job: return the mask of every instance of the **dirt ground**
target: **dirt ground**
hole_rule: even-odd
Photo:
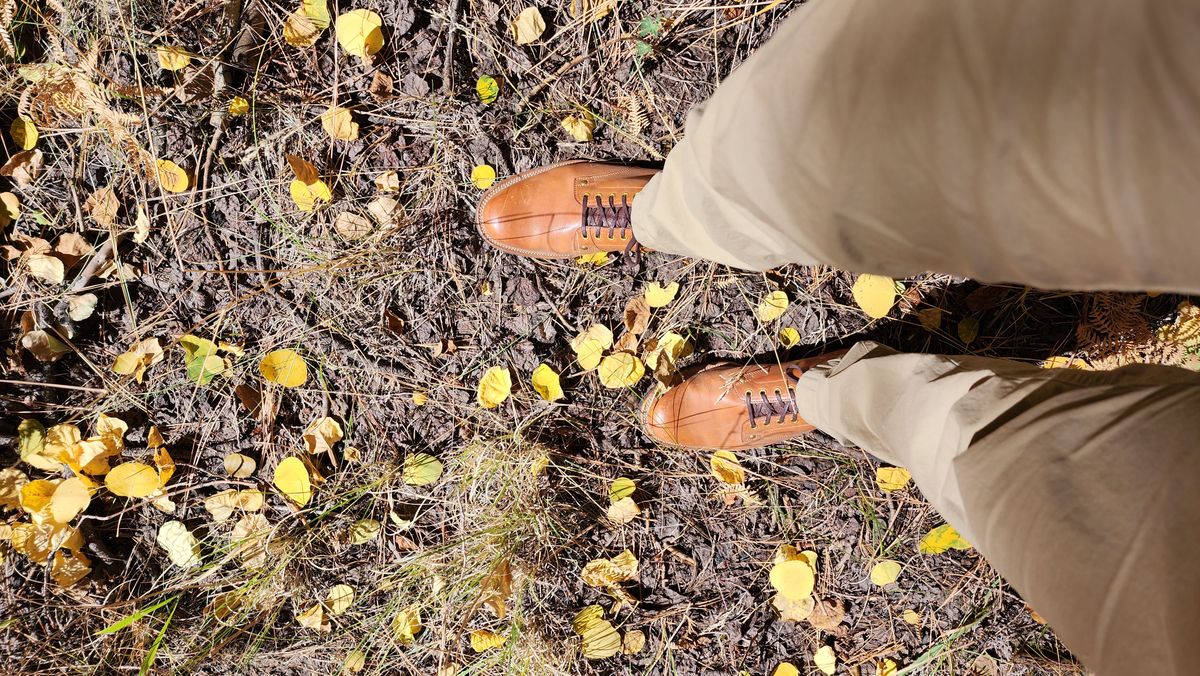
[[[575,362],[568,340],[595,322],[618,328],[627,302],[653,281],[679,281],[680,298],[654,314],[647,335],[673,330],[691,338],[695,351],[681,365],[795,358],[870,337],[904,350],[999,356],[1034,362],[1071,355],[1103,368],[1133,361],[1195,364],[1189,349],[1156,340],[1155,328],[1173,321],[1182,297],[1045,291],[930,275],[904,280],[905,296],[887,318],[873,322],[853,303],[850,271],[792,266],[758,275],[656,253],[616,257],[606,266],[522,260],[490,250],[475,233],[473,166],[491,164],[500,177],[565,158],[659,161],[683,135],[686,113],[772,34],[797,3],[619,1],[604,19],[573,18],[568,2],[538,3],[548,30],[532,45],[517,46],[507,26],[528,5],[490,0],[332,2],[332,15],[364,7],[381,15],[385,45],[369,65],[337,48],[331,26],[307,49],[285,44],[280,27],[296,6],[276,0],[66,4],[18,0],[10,28],[18,64],[56,63],[107,94],[78,115],[7,64],[0,120],[6,125],[34,101],[56,102],[36,120],[45,170],[30,186],[0,179],[21,200],[21,217],[4,230],[5,244],[76,233],[97,251],[111,241],[122,269],[101,279],[82,256],[58,284],[30,275],[27,254],[8,260],[1,289],[5,354],[0,370],[0,463],[38,478],[69,477],[19,463],[17,425],[25,419],[78,425],[88,437],[101,413],[126,421],[125,460],[150,458],[149,428],[158,427],[178,468],[165,487],[175,512],[99,490],[77,522],[92,572],[70,587],[4,544],[0,654],[4,673],[336,674],[358,652],[365,673],[769,674],[783,660],[816,674],[811,655],[823,644],[836,648],[839,672],[873,676],[885,657],[909,674],[1082,674],[1052,633],[973,549],[921,556],[918,539],[943,522],[914,488],[881,493],[871,458],[819,434],[741,455],[750,499],[728,499],[709,470],[709,454],[657,448],[638,428],[633,411],[650,378],[627,390],[604,388]],[[782,622],[772,607],[767,572],[781,544],[817,551],[816,595],[845,609],[836,627]],[[266,491],[267,558],[246,566],[229,539],[233,521],[215,522],[203,500],[229,487]],[[589,604],[601,604],[620,630],[646,633],[640,653],[585,659],[570,619]],[[374,177],[395,170],[403,216],[353,241],[335,232],[341,211],[362,211],[379,193]],[[580,579],[585,563],[629,549],[641,563],[626,605]],[[179,338],[189,334],[239,346],[226,371],[203,386],[189,379]],[[273,489],[271,474],[282,459],[299,454],[325,477],[302,510]],[[285,153],[308,160],[329,183],[334,199],[310,213],[296,209]],[[257,363],[278,348],[298,351],[309,367],[306,385],[286,390],[264,382]],[[160,526],[181,520],[201,541],[203,565],[182,570],[155,541]],[[338,583],[355,588],[355,603],[320,632],[296,621]],[[475,404],[475,387],[486,368],[509,367],[516,382],[512,398],[492,411]],[[133,343],[153,336],[166,351],[140,382],[111,368]],[[625,527],[605,520],[609,481],[633,478],[641,515]],[[177,163],[191,174],[189,190],[168,193],[138,168],[138,152]],[[328,454],[305,454],[303,431],[324,415],[340,421],[346,435]],[[437,483],[417,487],[403,481],[403,461],[420,452],[437,457],[446,467]],[[332,103],[353,109],[360,139],[331,141],[318,116]],[[544,403],[529,386],[529,374],[543,361],[562,373],[566,400]],[[786,290],[793,303],[778,323],[762,324],[753,310],[765,293]],[[504,618],[484,603],[497,566],[513,570]],[[561,118],[587,110],[597,121],[593,142],[577,143],[561,127]],[[34,330],[50,331],[68,346],[51,362],[21,344]],[[121,207],[107,226],[86,208],[90,195],[111,185]],[[881,589],[867,578],[871,563],[882,557],[904,564],[898,582]],[[164,71],[154,53],[163,44],[182,46],[193,55],[187,69]],[[396,619],[416,605],[424,626],[411,643],[396,639]],[[244,479],[227,476],[222,460],[235,451],[255,459],[258,470]],[[66,316],[67,296],[96,295],[95,313],[77,322]],[[503,646],[477,654],[467,636],[486,628],[508,637]],[[379,537],[352,545],[351,527],[364,518],[382,523]],[[486,74],[501,82],[497,101],[481,103],[475,81]],[[782,325],[798,329],[800,345],[785,351],[776,335]],[[923,326],[916,312],[934,307],[944,312],[937,328]],[[248,99],[248,114],[227,114],[233,96]],[[149,236],[136,232],[139,207],[149,216]],[[964,318],[978,321],[978,335],[960,334]],[[27,516],[12,508],[3,512],[10,527]],[[379,92],[377,73],[391,78],[391,92]],[[20,151],[7,136],[4,158]]]

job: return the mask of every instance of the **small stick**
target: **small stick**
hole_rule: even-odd
[[[456,24],[459,10],[460,0],[450,0],[449,12],[446,19],[447,34],[442,77],[442,95],[449,95],[452,89],[453,67],[453,57],[456,38]]]
[[[90,393],[101,394],[108,394],[108,390],[88,387],[35,381],[13,380],[0,380],[0,384],[35,386],[82,391]]]

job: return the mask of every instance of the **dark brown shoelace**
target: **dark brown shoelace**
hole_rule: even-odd
[[[609,239],[629,239],[625,251],[636,250],[637,243],[633,235],[631,220],[632,207],[627,194],[622,194],[619,205],[616,201],[616,194],[609,194],[606,205],[598,194],[591,203],[591,196],[584,193],[582,205],[581,228],[585,239],[597,239],[606,234]]]
[[[758,419],[763,419],[762,425],[771,425],[773,416],[778,416],[777,424],[781,424],[787,421],[789,415],[792,422],[797,422],[799,418],[797,408],[795,384],[803,373],[802,369],[794,365],[790,365],[784,370],[788,380],[786,397],[778,387],[770,396],[765,389],[758,392],[759,400],[756,401],[750,392],[745,393],[745,402],[751,428],[759,427]]]

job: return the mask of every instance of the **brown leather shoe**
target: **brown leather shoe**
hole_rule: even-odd
[[[643,400],[641,409],[644,431],[653,439],[665,445],[695,448],[736,450],[759,447],[788,440],[815,429],[797,414],[795,384],[803,373],[811,367],[844,355],[843,351],[808,359],[764,366],[716,364],[692,376],[658,396],[652,393]]]
[[[569,161],[538,168],[509,178],[491,188],[482,199],[477,212],[477,228],[487,240],[501,250],[522,256],[538,258],[568,258],[600,251],[620,251],[629,249],[635,242],[630,220],[632,200],[658,171],[619,164],[582,161]]]

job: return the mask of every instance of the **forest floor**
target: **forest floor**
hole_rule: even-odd
[[[692,345],[678,366],[795,358],[870,338],[903,349],[1110,368],[1135,361],[1195,365],[1196,340],[1179,335],[1181,296],[1064,293],[928,275],[898,281],[900,296],[887,317],[872,320],[854,303],[851,271],[793,266],[757,274],[662,254],[614,255],[607,264],[527,261],[489,249],[473,228],[479,165],[505,176],[565,158],[660,161],[683,136],[685,115],[763,42],[799,3],[597,0],[536,4],[546,27],[530,44],[518,44],[509,26],[531,5],[496,0],[365,0],[326,7],[334,19],[353,9],[371,9],[381,18],[381,48],[367,59],[351,55],[320,18],[323,1],[203,0],[180,3],[96,3],[17,0],[2,27],[11,41],[0,120],[24,130],[3,138],[3,341],[0,365],[0,561],[0,658],[4,673],[397,674],[769,674],[786,661],[811,674],[819,647],[834,648],[839,674],[902,674],[1082,674],[1048,627],[972,548],[922,555],[917,543],[943,521],[912,485],[884,492],[872,458],[820,434],[737,455],[746,480],[735,487],[713,475],[710,453],[658,448],[638,429],[635,408],[654,378],[612,390],[579,365],[569,341],[595,323],[621,333],[627,306],[653,282],[680,284],[677,299],[650,313],[645,338],[676,332]],[[812,551],[819,616],[791,623],[776,613],[769,573],[783,545]],[[630,650],[588,658],[571,619],[597,603]],[[91,465],[70,469],[54,456],[91,450],[152,473],[154,483],[129,489]],[[639,561],[636,573],[606,588],[584,583],[584,565],[627,550]],[[493,366],[512,373],[513,394],[494,409],[477,404],[476,385]],[[639,514],[626,524],[607,518],[612,481],[632,478]],[[268,382],[259,362],[299,354],[308,372],[302,384]],[[542,362],[560,374],[565,398],[547,403],[529,383]],[[790,298],[783,317],[763,323],[755,308],[774,290]],[[895,583],[874,585],[869,571],[883,559],[903,566]],[[591,141],[578,141],[563,127],[568,115],[594,122]],[[299,466],[312,491],[280,487],[281,468]],[[348,109],[358,137],[349,128],[321,122],[330,106]],[[329,189],[310,211],[293,199],[303,195]],[[784,327],[796,329],[797,345],[780,344]],[[414,463],[436,458],[427,477]]]

